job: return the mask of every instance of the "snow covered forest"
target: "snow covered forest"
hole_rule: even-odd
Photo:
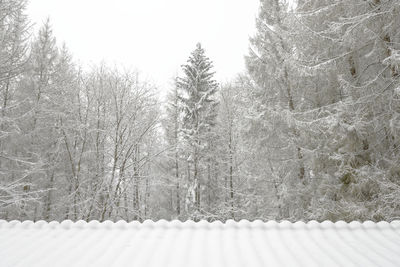
[[[26,0],[1,0],[0,9],[0,219],[37,220],[139,220],[150,219],[209,220],[244,219],[282,220],[392,220],[400,217],[400,0],[261,0],[255,34],[249,39],[249,52],[245,56],[247,70],[228,83],[216,81],[212,60],[207,55],[207,47],[196,44],[168,92],[167,99],[162,99],[157,88],[141,77],[137,71],[124,70],[102,64],[85,71],[72,56],[66,45],[58,46],[49,20],[35,33],[26,12]]]

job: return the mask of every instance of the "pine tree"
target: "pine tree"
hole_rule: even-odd
[[[296,1],[295,7],[289,7],[287,1],[266,0],[261,2],[260,15],[257,21],[257,34],[251,41],[252,49],[247,60],[248,72],[256,85],[251,91],[255,96],[254,104],[250,107],[254,116],[249,117],[252,123],[250,130],[255,136],[254,143],[264,144],[258,150],[264,159],[273,154],[270,166],[270,171],[266,170],[275,185],[278,217],[290,219],[345,220],[386,219],[398,216],[399,212],[397,201],[398,175],[398,145],[397,132],[399,128],[392,121],[397,120],[398,96],[396,92],[399,82],[397,54],[399,33],[394,27],[399,20],[399,1],[350,1],[308,0]]]
[[[218,84],[214,79],[214,72],[212,72],[212,62],[205,55],[205,51],[198,42],[196,49],[193,51],[186,64],[182,66],[184,76],[178,79],[178,86],[182,93],[180,100],[184,114],[183,119],[182,131],[189,147],[188,164],[188,176],[193,172],[193,180],[188,177],[189,182],[189,203],[194,204],[196,211],[200,211],[201,203],[202,164],[206,162],[205,152],[209,149],[212,130],[215,124],[215,120],[217,113],[216,109],[218,103],[214,96],[218,88]],[[193,165],[193,171],[191,169],[191,165]]]
[[[250,108],[252,113],[249,134],[257,144],[255,153],[260,155],[260,172],[256,175],[262,177],[267,176],[273,186],[273,192],[277,209],[278,218],[289,216],[290,210],[297,211],[297,207],[288,210],[282,207],[286,202],[291,206],[296,202],[289,198],[293,193],[287,195],[287,199],[281,196],[280,189],[285,184],[290,188],[298,189],[306,178],[307,171],[304,165],[303,152],[301,141],[301,133],[295,124],[290,125],[287,119],[293,112],[298,112],[301,106],[300,102],[302,90],[297,86],[296,79],[298,79],[292,54],[295,48],[291,42],[289,31],[290,21],[288,11],[288,2],[276,0],[261,1],[259,15],[256,22],[257,33],[250,41],[250,55],[246,59],[248,72],[255,84],[254,93],[254,100]]]

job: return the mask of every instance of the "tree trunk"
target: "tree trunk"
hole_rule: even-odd
[[[50,177],[49,185],[48,186],[47,190],[48,190],[47,194],[46,207],[46,215],[44,217],[45,220],[48,221],[49,221],[51,214],[51,206],[52,192],[54,185],[54,171],[53,171]]]
[[[177,151],[175,154],[175,170],[176,188],[176,211],[178,218],[179,216],[181,211],[180,210],[180,189],[179,172],[179,156]]]

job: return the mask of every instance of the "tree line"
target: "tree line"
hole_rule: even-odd
[[[247,70],[228,83],[219,84],[214,77],[213,64],[199,42],[169,89],[166,101],[160,101],[156,86],[141,78],[137,71],[123,70],[100,64],[86,71],[76,64],[66,46],[58,46],[49,21],[45,22],[37,33],[33,33],[25,12],[26,0],[6,0],[0,2],[0,218],[26,220],[138,220],[153,219],[208,220],[245,219],[330,220],[392,220],[400,217],[400,29],[400,2],[393,0],[344,1],[338,0],[261,0],[256,24],[256,33],[249,39],[249,51],[245,58]]]

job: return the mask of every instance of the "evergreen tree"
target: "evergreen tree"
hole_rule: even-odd
[[[397,201],[398,175],[398,140],[395,136],[398,129],[392,122],[397,119],[398,95],[395,89],[398,85],[398,63],[395,59],[399,49],[397,43],[400,34],[394,27],[399,20],[399,1],[337,1],[303,0],[291,7],[287,1],[263,0],[260,6],[260,13],[257,23],[257,34],[250,40],[252,49],[247,60],[248,71],[255,85],[249,92],[255,96],[254,104],[250,108],[252,112],[250,133],[255,136],[253,143],[259,144],[257,151],[261,152],[260,161],[274,155],[262,165],[271,168],[266,171],[276,190],[277,217],[294,220],[305,219],[325,220],[386,219],[398,216],[399,212]]]
[[[188,174],[189,190],[188,195],[189,205],[194,204],[196,211],[200,211],[201,205],[201,191],[203,171],[202,166],[208,160],[205,156],[205,151],[210,148],[210,140],[217,113],[216,107],[218,103],[214,96],[218,88],[218,84],[214,79],[214,74],[211,70],[213,66],[209,58],[205,57],[205,51],[198,42],[196,49],[193,51],[186,64],[182,66],[184,76],[178,79],[178,86],[181,91],[180,101],[183,109],[183,120],[182,131],[190,151],[188,155]],[[192,180],[190,177],[193,172]]]

